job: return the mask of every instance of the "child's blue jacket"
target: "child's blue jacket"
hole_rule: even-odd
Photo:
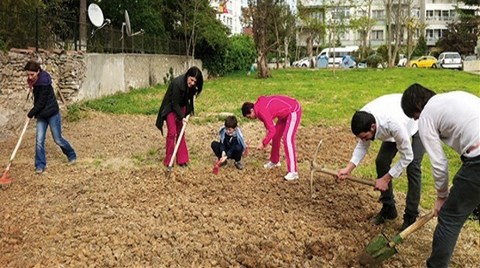
[[[242,153],[243,152],[244,152],[247,146],[246,145],[241,129],[238,127],[236,127],[233,136],[237,138],[237,140],[241,145],[243,149]],[[226,127],[224,126],[220,128],[219,132],[220,138],[220,142],[223,144],[226,134]]]

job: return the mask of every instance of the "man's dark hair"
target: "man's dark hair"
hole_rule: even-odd
[[[401,102],[401,106],[404,112],[408,117],[412,118],[414,113],[420,113],[424,107],[431,97],[437,94],[429,89],[424,87],[417,83],[415,83],[408,87],[404,92],[402,96]]]
[[[356,136],[358,135],[362,132],[366,132],[370,130],[371,129],[371,125],[376,123],[374,116],[370,113],[363,111],[356,111],[352,118],[351,123],[351,129],[354,135]]]
[[[251,113],[251,109],[255,108],[254,107],[254,104],[250,102],[245,102],[242,106],[241,111],[242,109],[242,115],[245,117]]]
[[[30,71],[37,72],[42,69],[41,68],[39,63],[33,60],[31,60],[27,62],[24,68],[25,71]]]
[[[228,128],[236,128],[238,124],[237,118],[234,116],[227,116],[225,120],[225,127]]]
[[[195,77],[196,79],[196,95],[198,96],[201,92],[203,88],[203,75],[201,71],[198,67],[194,66],[187,70],[185,79],[188,79],[188,77]]]

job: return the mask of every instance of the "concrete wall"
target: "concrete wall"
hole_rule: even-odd
[[[480,74],[480,60],[476,60],[472,61],[464,61],[463,63],[463,67],[464,71],[469,72]]]
[[[164,84],[164,78],[166,79],[171,67],[173,70],[173,75],[177,76],[185,72],[188,66],[184,56],[166,55],[123,54],[88,54],[85,56],[86,66],[86,75],[85,80],[81,86],[75,100],[79,100],[92,99],[113,94],[117,92],[125,92],[133,88],[139,88],[153,86],[160,84]],[[197,60],[193,63],[202,70],[202,65],[201,61]],[[204,70],[204,77],[208,76]]]

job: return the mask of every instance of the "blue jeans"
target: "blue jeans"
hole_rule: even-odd
[[[45,141],[47,128],[49,125],[55,143],[60,147],[62,151],[67,157],[69,161],[76,159],[76,154],[74,150],[68,142],[68,141],[63,138],[61,132],[61,118],[60,113],[58,113],[46,119],[44,118],[37,118],[36,129],[36,145],[35,168],[38,169],[46,169]]]

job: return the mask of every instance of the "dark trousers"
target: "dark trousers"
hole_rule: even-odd
[[[448,267],[454,249],[461,229],[468,217],[480,203],[480,156],[473,158],[462,158],[463,163],[460,169],[453,178],[453,186],[451,187],[449,195],[439,212],[438,219],[438,223],[434,232],[432,247],[432,252],[430,257],[427,261],[427,267],[441,268]]]
[[[228,159],[234,159],[237,163],[241,160],[243,149],[241,145],[242,144],[235,144],[235,145],[228,148],[223,144],[217,141],[213,141],[211,144],[211,147],[217,158],[221,158],[222,154],[222,151],[225,151],[226,154]]]
[[[413,161],[406,167],[408,183],[408,189],[406,199],[405,214],[417,217],[419,213],[418,208],[420,200],[421,188],[421,164],[425,151],[423,145],[417,132],[412,138]],[[382,142],[379,152],[376,159],[376,165],[377,177],[379,178],[385,175],[390,169],[391,163],[397,152],[396,143],[394,142]],[[395,204],[392,180],[388,186],[388,191],[381,192],[380,201],[385,205],[394,206]]]

